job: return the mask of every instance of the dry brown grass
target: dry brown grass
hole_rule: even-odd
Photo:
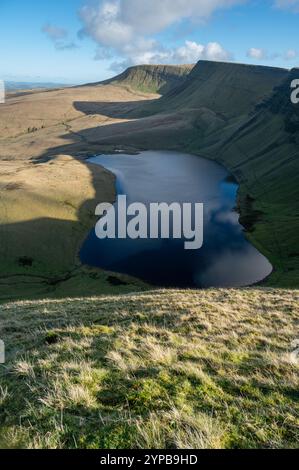
[[[114,177],[99,166],[87,165],[85,155],[96,152],[96,148],[88,141],[98,134],[98,129],[114,123],[126,121],[126,114],[144,100],[155,96],[133,92],[121,87],[105,86],[88,86],[28,94],[17,97],[9,97],[6,104],[0,106],[0,222],[0,299],[48,296],[50,291],[69,292],[80,285],[84,286],[85,292],[100,293],[111,290],[108,282],[95,282],[81,267],[77,256],[83,241],[95,223],[94,211],[97,204],[103,201],[112,202],[115,196]],[[30,268],[21,266],[19,260],[26,258],[32,260]],[[64,277],[73,279],[69,288],[64,281]],[[61,284],[55,284],[55,279],[62,279]],[[91,136],[85,136],[88,128]]]
[[[98,116],[98,123],[107,121],[107,116],[105,107],[105,103],[116,103],[113,109],[114,114],[125,113],[132,108],[132,103],[157,97],[159,95],[151,94],[146,94],[128,89],[124,87],[108,86],[99,86],[86,86],[56,90],[42,91],[15,97],[8,95],[6,103],[0,107],[0,138],[5,139],[20,136],[28,133],[28,129],[42,130],[45,128],[54,127],[62,123],[72,123],[72,121],[82,118],[87,114]],[[89,121],[94,122],[90,116]],[[77,102],[81,106],[76,106]],[[111,122],[115,121],[112,117]]]

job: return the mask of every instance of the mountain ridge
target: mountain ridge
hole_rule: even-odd
[[[250,111],[256,104],[267,96],[275,86],[278,86],[281,82],[289,73],[287,69],[281,69],[281,68],[223,62],[202,61],[201,59],[193,68],[182,83],[168,92],[159,100],[146,107],[144,111],[145,115],[161,112],[163,108],[174,111],[186,108],[207,108],[217,113],[223,114],[231,118]]]
[[[194,66],[186,64],[184,65],[141,65],[129,67],[125,71],[113,78],[100,82],[105,85],[111,85],[128,86],[134,90],[152,93],[158,93],[163,95],[174,89],[184,81]]]

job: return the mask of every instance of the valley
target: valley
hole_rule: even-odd
[[[289,88],[296,71],[200,61],[187,75],[185,66],[177,78],[163,67],[138,67],[107,83],[9,96],[6,104],[0,106],[0,338],[4,340],[6,363],[0,374],[0,448],[11,448],[193,449],[296,448],[298,441],[298,380],[297,367],[299,260],[298,165],[298,109],[290,102]],[[111,164],[94,165],[92,157],[119,159],[123,153],[135,162],[140,152],[167,154],[166,176],[160,171],[154,179],[158,181],[176,171],[182,195],[187,194],[175,163],[177,152],[190,159],[217,167],[228,185],[238,186],[237,209],[244,230],[239,237],[270,265],[271,275],[255,287],[232,289],[161,289],[162,280],[154,287],[136,271],[88,266],[79,255],[89,234],[96,224],[95,207],[102,202],[115,203],[118,183]],[[137,167],[129,173],[132,189],[146,185]],[[173,255],[168,264],[176,274],[180,261]],[[196,172],[190,171],[187,188]],[[185,277],[182,269],[180,278],[184,287]],[[241,285],[238,269],[236,283]]]
[[[104,169],[88,164],[87,158],[97,154],[119,152],[134,153],[144,150],[178,150],[214,160],[226,167],[239,183],[238,206],[250,242],[269,259],[275,270],[266,282],[266,286],[287,287],[298,287],[299,280],[298,233],[298,131],[297,110],[289,100],[289,86],[296,73],[282,69],[200,61],[187,75],[185,66],[178,74],[178,79],[174,80],[173,74],[178,68],[165,71],[164,67],[156,66],[153,85],[153,67],[135,67],[116,79],[116,83],[90,85],[58,90],[41,91],[19,97],[9,97],[6,104],[0,106],[0,148],[1,170],[0,180],[1,214],[1,273],[0,284],[1,298],[70,295],[81,290],[94,294],[112,291],[104,273],[91,271],[78,262],[78,251],[87,233],[95,223],[94,210],[96,203],[115,201],[114,177]],[[145,287],[136,280],[126,279],[129,290],[131,281],[136,289]],[[157,92],[169,81],[168,88],[162,98]],[[31,266],[23,266],[19,261],[25,258],[33,260]]]
[[[299,0],[271,0],[264,2],[236,0],[136,0],[8,1],[0,1],[0,184],[0,441],[1,463],[17,460],[62,463],[60,452],[44,452],[66,450],[67,464],[82,466],[199,465],[201,469],[245,464],[254,468],[264,462],[279,464],[275,450],[298,450],[299,436],[299,62],[298,32]],[[287,452],[282,452],[282,465],[287,466]]]

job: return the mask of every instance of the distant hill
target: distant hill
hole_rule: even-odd
[[[186,78],[193,69],[194,65],[183,65],[179,66],[167,65],[142,65],[138,66],[132,67],[129,68],[119,75],[101,83],[108,84],[126,86],[138,91],[152,93],[158,93],[163,95],[169,92],[178,86],[183,84]]]
[[[69,85],[62,84],[49,82],[42,82],[38,83],[34,82],[21,82],[9,81],[5,81],[5,85],[6,91],[13,92],[21,90],[25,90],[44,89],[50,89],[68,87]]]

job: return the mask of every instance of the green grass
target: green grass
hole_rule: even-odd
[[[205,61],[199,61],[187,77],[178,87],[171,90],[159,100],[153,102],[144,108],[143,114],[146,115],[163,112],[176,112],[187,109],[198,110],[198,116],[208,110],[213,111],[220,118],[227,118],[240,117],[244,114],[247,114],[252,108],[269,94],[275,86],[279,85],[288,75],[288,71],[285,69],[229,63],[224,63]]]
[[[121,74],[111,79],[104,82],[104,83],[114,85],[127,86],[136,91],[144,93],[157,93],[162,95],[167,93],[183,83],[194,65],[171,66],[173,65],[142,65],[140,66],[131,67]]]
[[[234,175],[240,186],[238,204],[241,215],[241,221],[248,219],[253,222],[247,234],[248,239],[270,260],[274,268],[273,273],[266,281],[266,285],[276,287],[299,287],[299,214],[298,210],[299,190],[299,119],[299,107],[290,103],[290,82],[297,76],[297,72],[267,67],[260,67],[237,64],[223,64],[200,61],[181,86],[160,99],[142,107],[137,112],[136,117],[156,116],[161,122],[160,126],[151,125],[154,121],[154,117],[149,117],[149,123],[144,125],[144,130],[118,136],[116,143],[144,149],[164,149],[188,152],[205,157],[218,162],[223,165]],[[248,197],[253,202],[248,212]]]
[[[292,352],[292,344],[298,337],[299,305],[298,291],[255,289],[238,290],[174,291],[161,291],[110,297],[11,303],[0,307],[0,337],[6,342],[6,364],[0,366],[0,447],[27,448],[292,448],[298,447],[299,427],[298,362]]]
[[[282,69],[200,61],[186,78],[188,68],[145,66],[132,68],[112,81],[120,84],[151,91],[167,79],[178,77],[182,81],[178,88],[167,93],[160,99],[147,105],[141,102],[138,110],[134,109],[136,120],[81,130],[79,124],[75,136],[84,135],[83,141],[57,148],[50,148],[51,158],[25,172],[21,179],[19,169],[15,173],[4,168],[2,179],[10,172],[9,180],[3,179],[0,234],[0,300],[86,295],[115,294],[117,289],[106,282],[107,275],[100,271],[97,284],[94,279],[95,273],[81,267],[78,258],[80,247],[95,222],[94,207],[100,201],[114,201],[114,179],[106,172],[99,174],[76,155],[90,153],[89,138],[92,142],[92,153],[111,152],[120,147],[131,152],[146,149],[164,149],[188,152],[214,160],[225,166],[235,177],[240,185],[238,205],[241,213],[241,221],[249,222],[248,238],[270,261],[274,268],[273,274],[264,283],[268,286],[288,288],[299,287],[299,219],[298,206],[299,190],[298,119],[289,99],[290,81],[293,77],[292,73]],[[70,156],[69,169],[55,155],[56,151]],[[19,266],[19,260],[25,257],[33,258],[33,265],[29,267]],[[31,184],[36,185],[44,177],[44,183],[32,193]],[[138,290],[137,283],[127,280],[133,291]],[[75,134],[63,128],[68,139],[73,139]],[[100,87],[98,100],[102,95],[110,87]],[[55,191],[48,184],[55,181]],[[114,99],[110,90],[107,100]],[[22,147],[29,143],[21,140]],[[45,140],[51,137],[50,129]],[[15,187],[17,177],[20,187]],[[279,89],[273,90],[279,84]]]
[[[289,102],[289,80],[293,76],[282,70],[200,62],[189,78],[176,91],[139,110],[139,117],[154,113],[148,120],[118,124],[116,134],[95,138],[93,150],[110,152],[120,146],[133,152],[139,149],[175,149],[207,157],[224,165],[240,184],[238,204],[250,240],[273,263],[274,271],[261,289],[144,292],[149,286],[128,277],[82,267],[77,257],[80,246],[94,223],[93,210],[95,200],[114,200],[113,178],[94,170],[87,174],[83,160],[73,175],[54,159],[37,167],[18,183],[18,172],[12,174],[4,189],[7,205],[2,204],[3,220],[1,225],[0,336],[6,347],[6,363],[0,366],[0,448],[298,448],[299,430],[298,359],[294,351],[294,341],[298,341],[299,301],[298,290],[269,289],[265,286],[299,288],[298,137],[298,115]],[[129,72],[129,82],[122,84],[143,91],[160,91],[168,84],[160,69],[142,73],[138,69]],[[23,183],[40,181],[45,178],[41,192],[32,193]],[[54,192],[47,184],[59,175],[62,183]],[[48,298],[38,301],[2,302],[21,298]],[[272,94],[272,89],[286,74],[288,79]],[[76,146],[76,151],[88,152],[84,141]],[[66,146],[62,153],[73,155],[74,151]],[[32,266],[19,265],[30,259],[34,258]],[[16,223],[4,223],[8,214]],[[70,191],[63,193],[67,183]]]
[[[95,225],[96,219],[94,212],[97,201],[113,201],[115,196],[114,178],[96,166],[90,167],[69,157],[61,160],[57,159],[41,165],[31,165],[26,174],[26,167],[20,172],[11,172],[9,183],[3,183],[1,177],[0,234],[0,302],[8,300],[59,297],[124,293],[131,291],[144,290],[145,284],[127,276],[115,275],[121,281],[119,287],[109,281],[110,276],[107,272],[82,266],[79,257],[81,247],[88,234]]]

